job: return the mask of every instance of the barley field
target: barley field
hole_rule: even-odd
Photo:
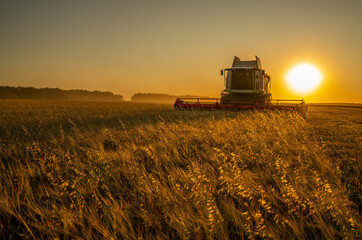
[[[7,239],[357,239],[361,237],[362,108],[351,108],[320,106],[310,107],[307,121],[294,112],[258,111],[233,112],[211,111],[174,111],[171,105],[143,104],[119,102],[16,101],[3,99],[0,103],[0,238]]]

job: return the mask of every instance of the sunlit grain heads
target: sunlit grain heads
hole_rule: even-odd
[[[198,112],[185,113],[161,110],[154,106],[146,107],[142,104],[138,110],[134,106],[118,111],[124,114],[139,113],[129,121],[122,115],[109,125],[101,118],[96,119],[97,125],[83,124],[90,119],[113,114],[114,109],[108,106],[98,109],[95,104],[90,111],[83,112],[83,120],[74,112],[63,118],[69,129],[63,131],[63,138],[35,139],[35,144],[21,143],[22,148],[4,147],[0,152],[11,161],[0,164],[2,172],[0,188],[4,197],[0,197],[0,211],[5,216],[21,216],[33,232],[41,232],[48,238],[60,238],[153,239],[251,239],[260,238],[264,239],[349,238],[358,238],[359,220],[354,217],[354,213],[343,189],[324,160],[324,153],[308,130],[308,125],[297,114],[278,112],[250,112],[246,113]],[[10,229],[29,236],[27,228],[19,224],[19,229]],[[19,127],[18,131],[23,134],[31,128],[25,124],[25,130]],[[152,115],[146,115],[146,111],[152,111]],[[67,119],[73,119],[75,127]]]
[[[103,146],[104,150],[111,151],[117,151],[119,149],[119,145],[118,144],[115,140],[109,139],[105,139],[103,142]]]
[[[111,130],[107,129],[106,128],[103,132],[104,136],[105,134],[105,139],[103,141],[103,146],[104,150],[109,151],[117,151],[119,148],[119,143],[115,138]]]

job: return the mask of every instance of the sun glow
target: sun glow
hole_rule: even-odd
[[[297,93],[302,94],[304,95],[313,91],[317,89],[320,84],[322,79],[322,75],[320,71],[314,66],[310,64],[306,63],[302,63],[293,67],[287,74],[286,77],[287,82],[290,88]]]

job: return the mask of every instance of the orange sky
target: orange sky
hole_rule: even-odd
[[[70,1],[20,1],[2,0],[0,6],[0,85],[44,87],[57,87],[65,89],[82,89],[108,91],[124,95],[127,100],[135,93],[140,92],[218,96],[223,88],[223,79],[220,75],[220,69],[230,67],[234,55],[247,60],[259,55],[263,66],[272,78],[272,92],[274,98],[303,98],[310,102],[362,102],[362,80],[360,71],[362,47],[362,1],[353,0],[341,1],[332,0],[274,1],[141,1],[137,0],[131,1]],[[324,76],[323,82],[318,90],[306,96],[295,95],[288,88],[285,82],[285,74],[291,67],[301,62],[309,62],[319,68]]]

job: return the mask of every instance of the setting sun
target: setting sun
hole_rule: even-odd
[[[320,71],[314,66],[310,64],[306,63],[302,63],[293,67],[287,74],[286,77],[287,82],[290,88],[297,93],[302,94],[306,94],[311,92],[317,89],[318,85],[319,86],[322,79],[322,75]]]

